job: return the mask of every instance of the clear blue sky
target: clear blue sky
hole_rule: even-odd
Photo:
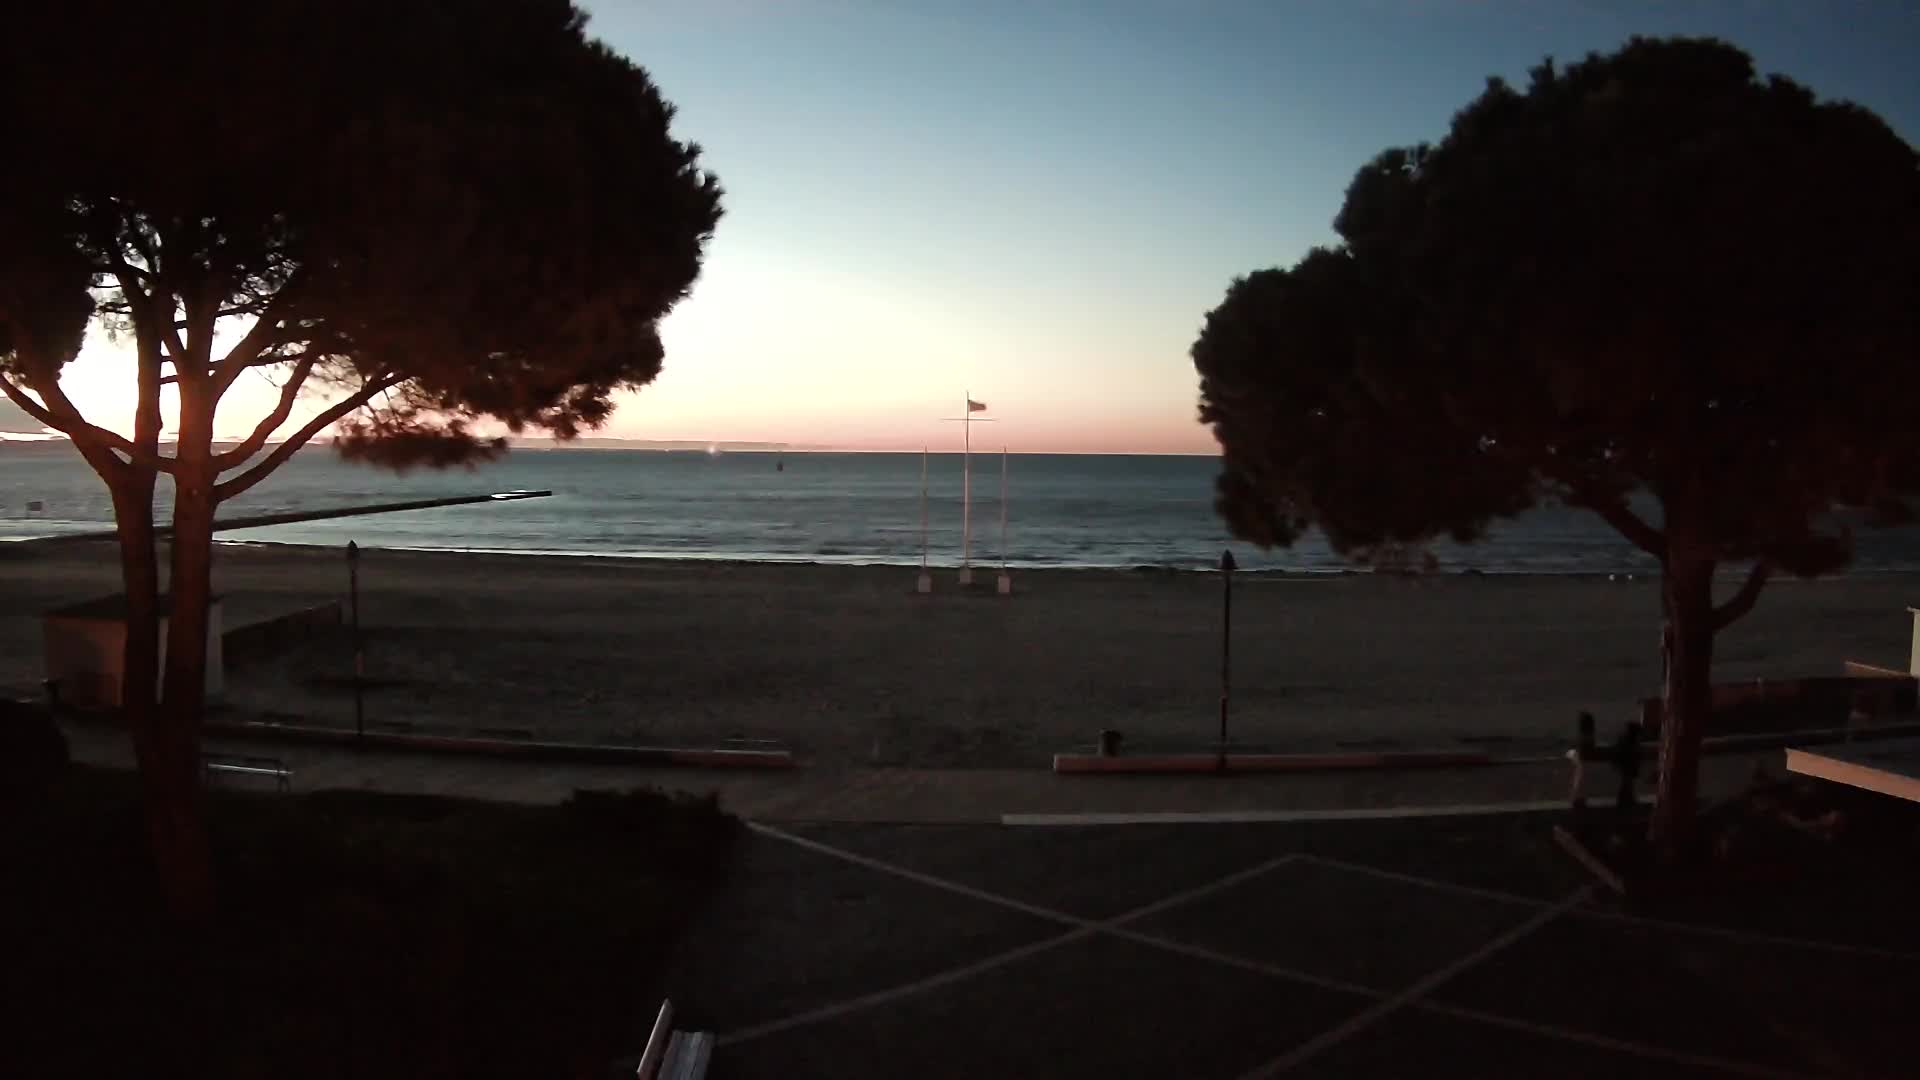
[[[963,390],[989,402],[1015,449],[1211,451],[1212,439],[1194,420],[1197,381],[1185,354],[1202,318],[1236,274],[1289,261],[1332,236],[1329,225],[1353,170],[1383,147],[1440,137],[1452,113],[1497,73],[1519,81],[1540,58],[1612,49],[1632,34],[1717,34],[1750,50],[1760,66],[1877,110],[1911,141],[1920,135],[1920,4],[1847,0],[1693,3],[1420,0],[947,2],[853,0],[605,0],[592,4],[592,32],[648,68],[680,110],[677,132],[702,144],[728,192],[727,211],[695,295],[668,321],[668,368],[657,383],[622,405],[607,433],[640,438],[749,439],[902,448],[949,442]],[[243,431],[257,410],[236,402],[231,425]]]

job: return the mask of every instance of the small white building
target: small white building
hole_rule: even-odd
[[[45,676],[58,684],[61,704],[82,708],[117,708],[122,702],[126,632],[126,606],[124,594],[117,594],[45,612],[43,619]],[[224,693],[222,604],[218,596],[211,598],[207,634],[206,694],[210,701]],[[160,595],[160,667],[164,671],[171,595]]]

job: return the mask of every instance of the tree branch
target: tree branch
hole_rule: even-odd
[[[250,369],[275,366],[280,364],[294,362],[298,357],[277,356],[258,356],[234,369],[234,379],[237,380],[238,374]],[[231,386],[232,380],[221,381],[222,376],[216,374],[216,389],[222,393]],[[167,375],[160,380],[161,385],[175,384],[178,380],[176,375]],[[289,342],[272,342],[268,347],[285,344]],[[216,372],[224,370],[216,367]]]
[[[262,480],[302,447],[321,430],[366,404],[377,394],[404,381],[402,376],[386,375],[368,382],[352,395],[338,402],[315,417],[266,457],[244,472],[215,486],[213,494],[216,503],[226,501],[241,494]]]
[[[275,336],[279,331],[298,281],[297,274],[288,279],[260,309],[254,324],[243,337],[214,368],[214,386],[216,395],[224,393],[245,369],[252,366],[262,352],[276,344]]]
[[[255,313],[257,305],[244,305],[246,306],[221,308],[214,313],[215,319]],[[188,328],[189,324],[187,320],[175,320],[173,325],[176,330]]]
[[[133,277],[151,282],[155,277],[154,272],[120,260],[116,266],[114,262],[90,265],[89,270],[96,275],[112,275],[118,278]]]
[[[157,273],[134,266],[116,251],[109,258],[106,270],[114,275],[123,296],[128,297],[129,307],[137,307],[139,303],[150,302],[153,295],[143,290],[140,279],[144,279],[148,282],[157,282]]]
[[[34,419],[47,427],[66,434],[81,446],[101,451],[118,451],[134,463],[163,472],[171,473],[174,465],[170,459],[143,452],[125,437],[86,421],[65,397],[56,390],[51,396],[56,400],[56,407],[51,409],[36,401],[6,377],[0,375],[0,392]],[[35,389],[45,394],[36,384]]]
[[[167,375],[160,378],[156,385],[160,386],[173,385],[178,384],[180,380],[177,374]],[[174,363],[177,369],[178,365],[174,357],[170,356],[162,356],[162,363]]]
[[[167,347],[179,370],[178,358],[187,356],[187,351],[176,327],[172,309],[173,301],[171,294],[163,290],[157,273],[135,267],[116,251],[110,256],[109,265],[118,279],[121,292],[129,298],[129,317],[133,319],[136,329],[147,328]],[[138,287],[135,278],[144,277],[153,283],[153,291],[147,292]],[[164,297],[168,307],[164,314],[157,311]],[[155,310],[142,311],[148,306]]]
[[[1623,536],[1638,547],[1664,561],[1667,553],[1666,537],[1663,531],[1656,529],[1632,511],[1623,498],[1598,494],[1591,483],[1550,456],[1543,464],[1542,471],[1568,488],[1572,495],[1573,504],[1592,510]]]
[[[1587,501],[1581,504],[1594,511],[1630,541],[1648,553],[1664,560],[1667,546],[1665,534],[1660,530],[1654,528],[1630,509],[1624,499]]]
[[[1725,603],[1716,607],[1713,613],[1713,631],[1717,632],[1746,615],[1752,610],[1761,592],[1771,575],[1773,567],[1770,561],[1764,558],[1755,562],[1740,590]]]
[[[119,458],[100,446],[74,439],[74,447],[103,480],[111,486],[120,483],[127,475],[127,465]],[[0,392],[48,427],[59,429],[57,425],[50,422],[53,418],[8,379],[0,374]]]
[[[190,294],[183,294],[183,306],[187,325],[184,331],[185,352],[176,353],[174,360],[176,381],[184,390],[190,386],[196,394],[205,391],[213,367],[212,344],[219,309],[214,282],[203,276],[194,280]]]
[[[133,221],[127,235],[127,243],[135,249],[144,261],[146,270],[151,276],[158,277],[159,263],[155,247],[150,243],[147,235],[137,221]],[[121,206],[124,213],[124,205],[113,199],[115,205]]]
[[[37,401],[33,399],[3,374],[0,374],[0,392],[4,392],[8,398],[31,417],[46,427],[66,432],[66,425],[56,418]]]
[[[302,355],[282,387],[279,400],[272,412],[260,422],[249,436],[235,447],[217,454],[213,458],[216,473],[226,471],[243,464],[263,447],[272,434],[286,421],[292,410],[299,390],[311,372],[316,362],[314,354]]]
[[[133,325],[137,347],[136,378],[137,392],[133,431],[134,444],[145,453],[157,454],[162,427],[160,370],[164,363],[163,350],[159,336],[150,325],[151,320],[135,317],[130,304],[129,318]],[[158,267],[151,255],[147,254],[147,266]],[[151,487],[145,491],[149,507],[151,503]],[[143,297],[141,303],[151,303],[150,299]]]
[[[162,324],[157,329],[159,336],[168,351],[164,358],[173,361],[176,372],[176,377],[185,370],[183,361],[189,354],[184,341],[170,320],[162,320]],[[172,298],[169,294],[167,298],[170,310],[172,305]],[[158,307],[157,292],[154,306]]]

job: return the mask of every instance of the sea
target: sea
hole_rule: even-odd
[[[669,451],[630,449],[521,449],[474,469],[390,471],[344,462],[323,446],[300,452],[268,479],[221,509],[223,517],[324,510],[377,503],[523,490],[551,490],[546,497],[223,531],[224,543],[358,545],[377,548],[796,563],[912,565],[957,566],[963,553],[963,485],[969,469],[959,454]],[[970,460],[971,514],[966,550],[976,566],[1213,569],[1228,548],[1243,569],[1333,573],[1353,567],[1313,534],[1289,548],[1266,551],[1232,540],[1212,506],[1217,459],[1200,456],[976,454]],[[1657,566],[1587,511],[1547,506],[1494,526],[1486,538],[1470,545],[1438,540],[1428,548],[1438,573],[1647,575]],[[0,443],[0,543],[110,529],[112,511],[103,486],[68,445],[56,443]],[[1920,528],[1861,532],[1855,570],[1920,572]],[[155,504],[168,512],[164,478]]]

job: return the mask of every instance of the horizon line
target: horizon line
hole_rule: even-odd
[[[781,443],[753,440],[638,439],[610,436],[584,436],[572,441],[539,436],[509,436],[509,449],[541,452],[556,450],[604,451],[617,450],[664,452],[759,454],[795,453],[898,454],[932,453],[931,447],[866,447]],[[1219,457],[1219,449],[1209,450],[1014,450],[1003,446],[1002,451],[1028,456],[1106,456]],[[63,433],[0,432],[0,446],[33,446],[72,443],[71,438]],[[238,437],[214,438],[214,445],[236,444],[244,440]],[[331,446],[333,438],[314,438],[308,447]],[[177,438],[161,438],[160,445],[176,444]],[[966,451],[943,449],[939,453],[959,455]],[[286,440],[270,440],[265,446],[282,445]],[[985,447],[980,453],[989,457],[994,449]]]

